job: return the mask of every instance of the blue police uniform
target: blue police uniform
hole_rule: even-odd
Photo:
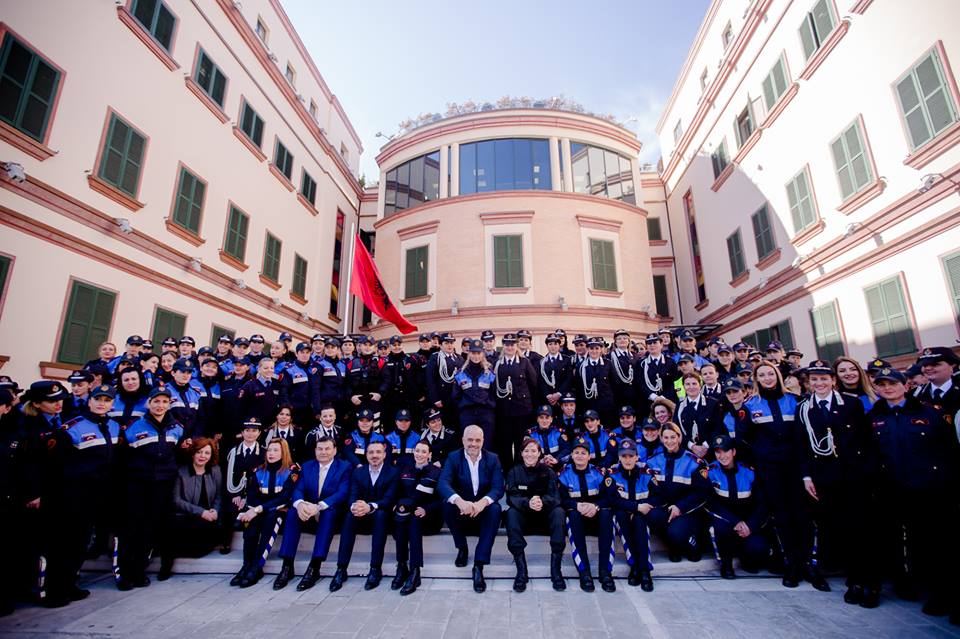
[[[398,493],[394,519],[394,535],[396,543],[397,564],[406,567],[409,558],[409,569],[416,572],[417,577],[415,581],[419,582],[419,570],[423,565],[423,546],[422,537],[426,534],[436,534],[442,527],[441,501],[438,486],[441,468],[432,463],[419,467],[412,463],[401,466]],[[423,508],[426,516],[420,517],[415,515],[416,508]]]
[[[599,575],[606,591],[613,584],[612,571],[614,558],[613,553],[613,517],[604,488],[604,476],[596,467],[589,465],[581,471],[571,464],[566,467],[559,475],[561,502],[567,514],[567,525],[572,547],[572,555],[574,563],[581,577],[581,587],[588,590],[593,588],[586,538],[587,534],[597,534],[599,554],[598,553]],[[577,503],[592,503],[600,509],[593,518],[584,517],[577,509]],[[580,439],[574,442],[574,447],[584,445]]]
[[[330,404],[336,408],[338,418],[344,417],[343,411],[346,398],[346,364],[338,358],[330,358],[325,356],[316,361],[317,371],[312,381],[314,402],[313,408],[314,414],[319,414],[322,407]]]
[[[402,466],[412,461],[414,448],[420,440],[420,435],[409,428],[405,431],[395,430],[386,435],[387,447],[390,452],[389,463],[395,466]]]
[[[147,401],[145,395],[133,397],[126,396],[122,391],[116,395],[112,409],[108,414],[113,419],[118,422],[121,426],[128,425],[147,414]]]
[[[605,480],[608,502],[611,506],[624,548],[628,563],[631,567],[631,577],[639,583],[649,582],[652,591],[652,583],[649,579],[649,573],[653,568],[650,558],[649,533],[646,520],[637,508],[642,504],[649,503],[651,476],[638,466],[629,471],[622,468],[615,469]]]
[[[171,394],[170,415],[183,427],[185,435],[190,438],[204,436],[203,425],[200,414],[201,400],[204,395],[203,387],[196,380],[192,380],[187,385],[179,385],[173,382],[164,386]]]
[[[769,551],[763,531],[768,519],[767,510],[755,491],[756,477],[753,470],[737,462],[728,470],[715,461],[708,468],[708,480],[712,487],[712,493],[708,499],[706,508],[711,533],[718,559],[721,563],[723,574],[732,573],[732,559],[739,555],[743,569],[754,573],[761,565]],[[741,538],[734,529],[742,521],[750,528],[750,536]]]
[[[244,524],[243,531],[243,565],[237,575],[237,585],[247,587],[252,585],[263,576],[263,567],[280,529],[300,473],[300,467],[296,465],[283,469],[279,461],[265,464],[249,475],[246,505],[248,509],[262,509],[252,521]]]
[[[607,432],[602,428],[598,428],[597,432],[591,433],[585,429],[579,437],[585,440],[589,454],[589,463],[598,467],[606,467],[609,459],[609,452],[616,444],[616,440]],[[572,440],[560,462],[564,464],[570,463],[570,454],[572,451]]]
[[[468,363],[454,374],[451,401],[457,402],[460,423],[467,425],[474,424],[480,426],[484,433],[484,449],[493,450],[495,443],[495,411],[496,405],[495,384],[496,380],[492,369],[484,369],[483,364]],[[451,426],[445,422],[446,416],[444,416],[444,426]]]
[[[544,455],[552,455],[558,462],[569,454],[569,441],[566,435],[551,425],[544,429],[539,427],[528,429],[526,436],[533,439],[539,443]]]
[[[343,459],[349,462],[354,467],[366,464],[366,448],[369,443],[373,441],[383,442],[386,446],[388,459],[392,452],[390,444],[382,434],[372,431],[366,434],[362,433],[359,429],[355,429],[349,435],[344,438],[341,455]]]
[[[674,453],[665,451],[648,459],[647,466],[654,477],[649,501],[655,508],[645,517],[652,531],[664,538],[668,546],[668,553],[671,561],[679,561],[684,554],[692,561],[699,561],[701,554],[700,545],[698,541],[701,520],[700,515],[707,496],[706,468],[702,461],[690,452],[681,450]],[[668,522],[671,506],[676,506],[680,512],[679,516]]]
[[[264,380],[258,376],[243,384],[237,395],[241,411],[241,419],[245,420],[252,417],[259,419],[261,424],[267,425],[272,424],[278,411],[280,403],[280,382],[275,378]]]
[[[311,378],[319,373],[319,368],[311,363],[303,364],[297,360],[286,366],[284,372],[279,376],[280,388],[280,404],[290,404],[293,408],[293,422],[301,427],[308,428],[313,424],[315,415],[312,411],[313,402]]]

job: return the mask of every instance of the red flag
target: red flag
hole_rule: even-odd
[[[352,293],[362,299],[367,308],[379,317],[394,324],[402,334],[408,334],[417,331],[417,327],[406,320],[392,302],[383,286],[379,272],[373,259],[357,234],[355,240],[352,281],[350,289]]]

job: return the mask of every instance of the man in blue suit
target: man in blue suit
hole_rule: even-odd
[[[336,443],[330,436],[322,436],[317,441],[315,449],[316,459],[305,463],[292,496],[292,507],[287,513],[282,543],[279,554],[284,563],[273,585],[274,591],[284,588],[294,576],[294,559],[298,548],[301,531],[315,532],[316,538],[310,563],[297,587],[298,592],[313,587],[319,579],[319,570],[322,562],[327,556],[334,532],[339,526],[348,498],[352,466],[347,462],[336,457]]]
[[[337,570],[330,584],[331,593],[341,589],[348,576],[347,571],[352,555],[357,532],[372,534],[370,568],[364,588],[370,591],[378,586],[382,578],[382,566],[388,526],[396,496],[399,473],[392,465],[385,465],[386,454],[386,443],[381,440],[371,440],[367,445],[365,453],[367,464],[353,469],[348,500],[349,508],[340,536],[337,564]]]
[[[486,589],[482,567],[490,561],[491,551],[500,522],[501,508],[499,501],[504,494],[504,481],[500,462],[496,454],[482,450],[484,441],[483,431],[478,425],[470,425],[464,429],[462,439],[464,448],[450,454],[442,470],[438,485],[441,496],[444,501],[443,514],[457,549],[456,566],[464,568],[467,564],[468,552],[466,536],[467,529],[478,529],[479,538],[476,549],[473,571],[473,589],[480,594]]]

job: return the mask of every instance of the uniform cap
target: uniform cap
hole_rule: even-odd
[[[394,335],[389,338],[389,344],[393,345],[394,344],[402,344],[403,342],[403,338],[398,335]]]
[[[778,352],[783,350],[783,346],[782,346],[781,342],[774,340],[769,343],[766,348],[766,352]]]
[[[318,333],[312,336],[311,341],[312,342],[321,342],[325,339],[323,335]]]
[[[583,448],[588,451],[590,450],[590,443],[588,439],[584,437],[580,436],[573,440],[571,450],[578,448]]]
[[[725,343],[720,342],[717,350],[718,354],[722,352],[732,353],[733,352],[730,346]]]
[[[425,341],[432,341],[432,338],[430,334],[426,333],[422,334],[420,334],[418,341],[422,342]]]
[[[15,395],[10,388],[0,387],[0,406],[12,406],[14,401]]]
[[[525,338],[532,339],[532,334],[529,330],[525,329],[521,329],[517,331],[517,337],[520,338]]]
[[[514,333],[507,333],[503,335],[502,340],[501,340],[503,344],[516,344],[518,337],[518,335]]]
[[[572,394],[568,392],[560,399],[560,404],[567,403],[576,403],[576,397]]]
[[[278,336],[278,341],[292,341],[293,339],[291,333],[284,331]]]
[[[338,347],[341,345],[340,340],[334,337],[328,337],[324,339],[324,346],[334,346]]]
[[[234,340],[234,345],[237,346],[249,346],[249,342],[250,342],[247,338],[243,337],[239,337]]]
[[[800,357],[802,358],[804,354],[800,351],[799,350],[794,348],[795,349],[790,349],[786,352],[787,356],[795,356]]]
[[[166,337],[161,343],[162,346],[177,346],[178,343],[176,339],[172,337]]]
[[[930,347],[923,350],[918,360],[921,365],[932,364],[942,361],[952,365],[957,365],[960,361],[960,357],[959,359],[953,350],[947,347],[937,346],[939,347]]]
[[[340,338],[340,340],[341,344],[350,343],[354,343],[355,341],[352,335],[345,335],[344,336]]]
[[[616,338],[621,336],[625,336],[629,337],[630,335],[629,331],[625,330],[627,329],[618,329],[613,333],[613,337]]]
[[[111,399],[115,397],[116,393],[115,389],[110,385],[104,384],[97,387],[90,391],[90,397],[107,397]]]
[[[878,382],[882,380],[894,381],[906,384],[906,378],[903,373],[894,368],[888,367],[884,367],[879,370],[874,378],[874,380]]]
[[[637,455],[637,448],[636,444],[632,439],[628,438],[623,438],[620,442],[618,450],[618,455]]]
[[[656,333],[648,333],[645,338],[645,343],[654,343],[660,341],[660,336]]]
[[[359,344],[364,344],[371,343],[371,339],[367,336],[366,335],[362,335],[357,338],[356,339],[356,343]]]
[[[386,339],[382,339],[377,342],[377,348],[380,349],[384,349],[389,348],[390,342]]]
[[[127,345],[143,346],[143,338],[138,335],[130,335],[126,341]]]
[[[455,339],[452,333],[446,332],[442,334],[441,339],[442,342],[455,342]]]
[[[232,337],[229,335],[224,334],[219,337],[218,342],[219,343],[225,343],[233,345],[234,341]]]
[[[588,340],[587,341],[587,336],[584,334],[579,334],[579,333],[574,336],[573,340],[573,344],[582,343],[586,344]]]
[[[640,427],[644,430],[650,429],[655,430],[659,430],[661,427],[660,423],[653,418],[647,416]]]
[[[164,396],[168,398],[168,399],[172,399],[172,394],[168,388],[164,387],[156,387],[151,390],[148,396],[148,399],[152,399],[159,396]]]
[[[537,415],[538,417],[542,415],[546,415],[552,417],[553,413],[551,406],[547,405],[542,405],[538,408]]]
[[[179,340],[179,344],[188,344],[192,346],[196,345],[195,339],[189,336],[184,336]]]
[[[235,365],[245,365],[249,366],[252,362],[248,356],[244,356],[242,357],[236,358],[233,360]]]
[[[262,430],[262,424],[259,418],[255,417],[250,417],[244,421],[243,426],[244,429],[253,429]]]
[[[709,339],[708,344],[711,345],[716,345],[723,344],[725,343],[723,338],[718,336],[716,336]]]
[[[304,350],[308,350],[308,351],[312,349],[311,344],[306,342],[301,342],[296,345],[296,352],[299,352]]]
[[[681,331],[679,336],[681,340],[692,340],[696,338],[692,330],[688,329],[685,329]]]
[[[587,341],[587,345],[589,348],[598,347],[603,347],[604,343],[601,337],[590,337]]]
[[[545,339],[545,343],[547,344],[551,343],[555,343],[559,344],[561,340],[560,339],[556,334],[548,334]]]
[[[735,351],[745,350],[748,351],[750,350],[750,346],[744,342],[741,341],[734,344],[733,349]]]
[[[208,346],[202,346],[197,352],[198,357],[200,356],[213,354],[212,353],[214,352],[212,348]]]
[[[727,451],[735,448],[735,440],[728,435],[719,435],[714,437],[711,443],[711,448]]]
[[[480,339],[484,341],[495,340],[496,336],[493,331],[489,330],[484,330],[481,334]]]
[[[426,422],[432,421],[436,419],[441,419],[441,412],[435,409],[433,409],[427,413],[426,418]]]
[[[180,358],[172,365],[172,370],[176,372],[191,372],[196,369],[192,360],[187,358]]]
[[[595,419],[599,420],[599,415],[597,411],[590,409],[584,412],[584,419]]]
[[[878,371],[883,368],[892,368],[892,365],[888,361],[878,358],[876,358],[870,362],[867,367],[867,372],[872,374]]]
[[[483,343],[479,340],[473,340],[469,342],[468,351],[471,352],[476,352],[483,353]]]
[[[362,409],[357,412],[357,420],[363,420],[363,419],[372,421],[374,418],[374,412],[370,409]]]
[[[739,363],[735,366],[734,371],[737,375],[746,374],[753,375],[753,368],[749,364],[743,363]]]
[[[633,407],[629,405],[625,405],[620,408],[619,415],[620,417],[627,416],[635,416],[636,413]]]
[[[85,382],[92,382],[94,378],[93,374],[86,370],[74,370],[66,380],[72,384],[75,384]]]
[[[62,400],[68,397],[68,393],[62,384],[56,381],[46,380],[43,380],[32,383],[24,396],[24,400],[37,402],[48,401],[57,401]]]
[[[724,392],[731,390],[743,390],[743,385],[741,381],[735,377],[727,377],[723,382],[722,386]]]
[[[554,331],[554,334],[558,336],[559,337],[565,337],[566,335],[565,331],[563,329],[559,328]]]
[[[810,362],[804,370],[808,374],[814,373],[823,374],[828,374],[833,375],[834,371],[829,362],[821,359],[817,359]]]
[[[695,362],[695,358],[690,353],[685,353],[680,355],[677,361],[678,363],[683,362]]]
[[[410,411],[406,409],[401,409],[396,413],[395,417],[395,421],[411,421],[412,417]]]

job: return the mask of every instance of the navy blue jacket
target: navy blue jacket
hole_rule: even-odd
[[[300,500],[315,503],[323,502],[330,508],[346,507],[349,494],[352,466],[347,462],[336,457],[331,463],[326,475],[322,490],[318,490],[320,464],[315,459],[304,463],[302,467],[302,471],[291,496],[291,505]]]
[[[392,509],[397,497],[399,471],[385,461],[382,466],[376,484],[372,485],[368,466],[362,466],[354,469],[351,479],[348,501],[348,506],[358,500],[362,500],[370,504],[376,504],[376,509],[388,510]]]
[[[441,497],[445,501],[455,494],[467,501],[473,502],[487,496],[494,502],[498,502],[504,494],[505,489],[502,468],[497,455],[488,451],[483,451],[481,455],[478,472],[479,478],[479,489],[474,493],[465,451],[461,449],[451,453],[443,467],[440,477],[439,486]]]

